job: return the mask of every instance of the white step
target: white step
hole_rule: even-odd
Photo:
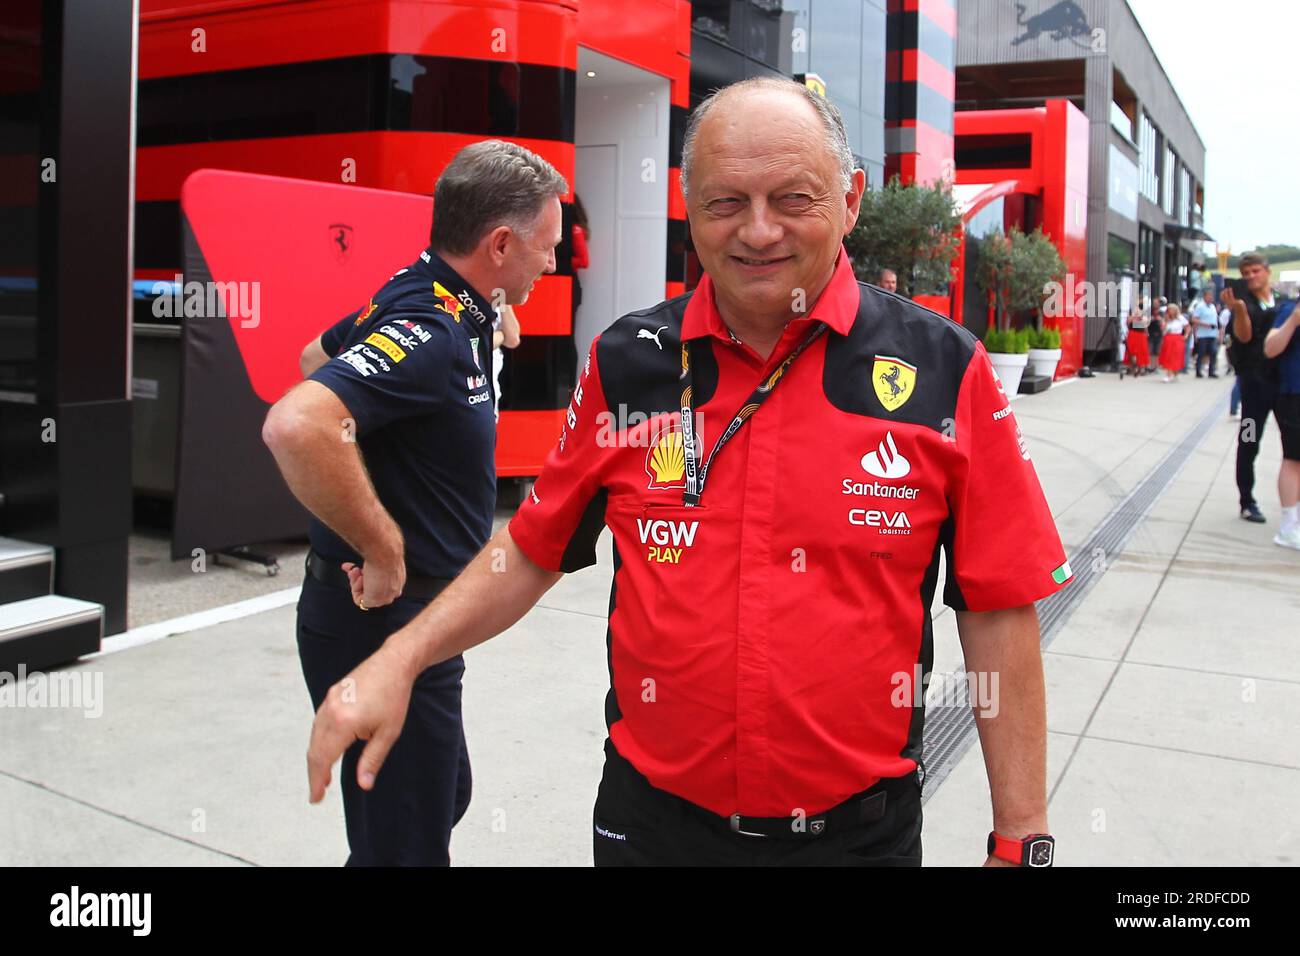
[[[54,548],[48,545],[38,544],[0,536],[0,573],[8,569],[43,563],[52,563],[54,559]]]
[[[25,666],[29,672],[70,662],[83,655],[98,651],[102,644],[104,625],[102,606],[92,602],[48,594],[0,604],[0,672],[14,672],[19,665]]]
[[[47,595],[0,605],[0,643],[77,625],[98,621],[102,638],[102,606],[92,602],[55,595]]]

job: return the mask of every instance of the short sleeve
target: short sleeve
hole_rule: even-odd
[[[356,422],[356,435],[362,436],[399,419],[431,414],[445,402],[450,394],[454,340],[451,330],[436,319],[417,313],[388,316],[361,339],[345,348],[308,377],[331,389],[340,399]]]
[[[1276,316],[1273,324],[1273,328],[1280,328],[1286,323],[1290,316],[1297,306],[1297,300],[1284,300],[1278,307]]]
[[[347,338],[348,333],[363,311],[357,310],[337,322],[321,333],[320,340],[323,349],[327,356],[332,357],[338,354]]]
[[[985,611],[1025,606],[1056,592],[1071,579],[1072,573],[1022,433],[982,344],[977,344],[959,391],[956,424],[958,463],[948,489],[952,523],[944,601],[956,610]]]
[[[596,563],[595,545],[603,527],[606,496],[603,477],[614,446],[612,426],[599,375],[596,354],[598,339],[593,343],[567,409],[559,440],[548,456],[531,492],[510,522],[509,531],[516,545],[538,566],[551,571],[573,572]]]

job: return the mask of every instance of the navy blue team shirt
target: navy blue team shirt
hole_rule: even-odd
[[[1279,394],[1300,395],[1300,333],[1292,336],[1287,348],[1277,358],[1279,377]],[[1279,305],[1273,328],[1280,328],[1285,324],[1294,309],[1300,306],[1296,300],[1286,300]]]
[[[309,377],[337,394],[355,422],[355,436],[378,497],[403,532],[407,569],[428,576],[450,578],[459,573],[490,537],[496,496],[494,400],[492,374],[491,305],[429,248],[409,267],[400,270],[361,308],[322,333],[321,344],[331,359]],[[333,563],[362,562],[355,550],[315,517],[308,528],[311,547]]]

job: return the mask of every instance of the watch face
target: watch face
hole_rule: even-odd
[[[1048,867],[1052,866],[1053,844],[1051,840],[1038,840],[1029,845],[1028,865],[1032,867]]]

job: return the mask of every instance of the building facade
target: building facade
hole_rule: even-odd
[[[1130,277],[1141,288],[1178,302],[1188,297],[1187,277],[1193,262],[1201,260],[1203,229],[1205,146],[1126,0],[959,0],[956,57],[956,107],[958,111],[1042,107],[1051,99],[1067,99],[1086,114],[1089,132],[1086,279],[1119,283]],[[1114,309],[1100,309],[1087,316],[1084,353],[1114,348]]]

